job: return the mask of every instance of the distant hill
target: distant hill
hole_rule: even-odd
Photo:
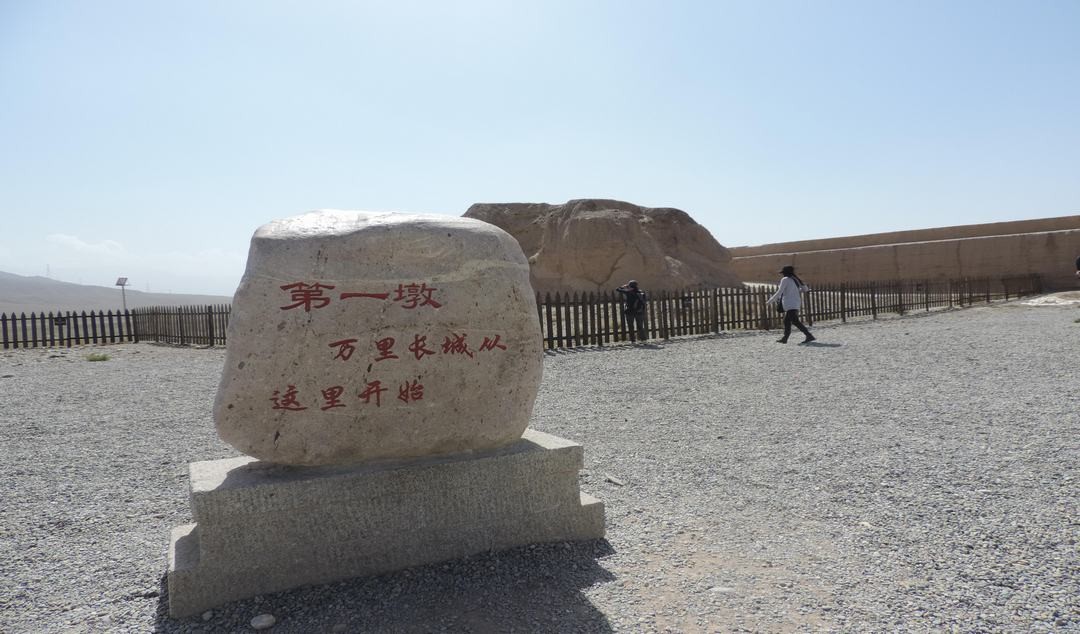
[[[123,304],[120,288],[85,285],[63,282],[39,276],[23,276],[0,271],[0,313],[15,313],[106,310],[120,310]],[[125,289],[127,308],[150,306],[184,306],[231,303],[232,296],[151,293]]]

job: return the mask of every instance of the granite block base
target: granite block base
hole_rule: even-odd
[[[535,543],[595,539],[604,537],[604,511],[602,502],[579,491],[578,475],[584,461],[581,445],[529,429],[518,442],[491,452],[345,467],[299,467],[270,464],[248,457],[190,463],[191,503],[195,522],[172,530],[167,577],[170,616],[187,617],[228,602],[261,594],[390,571]]]

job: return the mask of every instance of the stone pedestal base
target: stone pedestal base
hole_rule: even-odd
[[[167,577],[171,616],[188,617],[220,604],[265,593],[399,569],[534,543],[602,538],[604,534],[603,502],[579,492],[578,474],[584,462],[581,445],[529,429],[518,443],[481,455],[463,455],[350,467],[289,467],[260,462],[248,457],[191,463],[191,501],[195,522],[172,531]]]

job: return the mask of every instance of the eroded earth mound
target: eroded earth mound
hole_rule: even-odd
[[[642,287],[649,290],[678,289],[742,285],[732,269],[730,252],[685,212],[675,208],[649,208],[622,201],[601,199],[580,199],[557,205],[542,203],[479,203],[471,206],[464,216],[494,224],[516,238],[530,263],[532,286],[539,293],[574,291],[609,291],[631,279],[637,279]]]

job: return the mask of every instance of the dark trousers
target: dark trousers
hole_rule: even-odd
[[[624,312],[625,317],[631,341],[645,341],[647,338],[647,331],[645,321],[645,310],[640,311]]]
[[[784,331],[783,338],[786,340],[790,335],[793,323],[805,336],[809,337],[810,333],[798,317],[798,309],[792,309],[786,311],[784,315]]]

